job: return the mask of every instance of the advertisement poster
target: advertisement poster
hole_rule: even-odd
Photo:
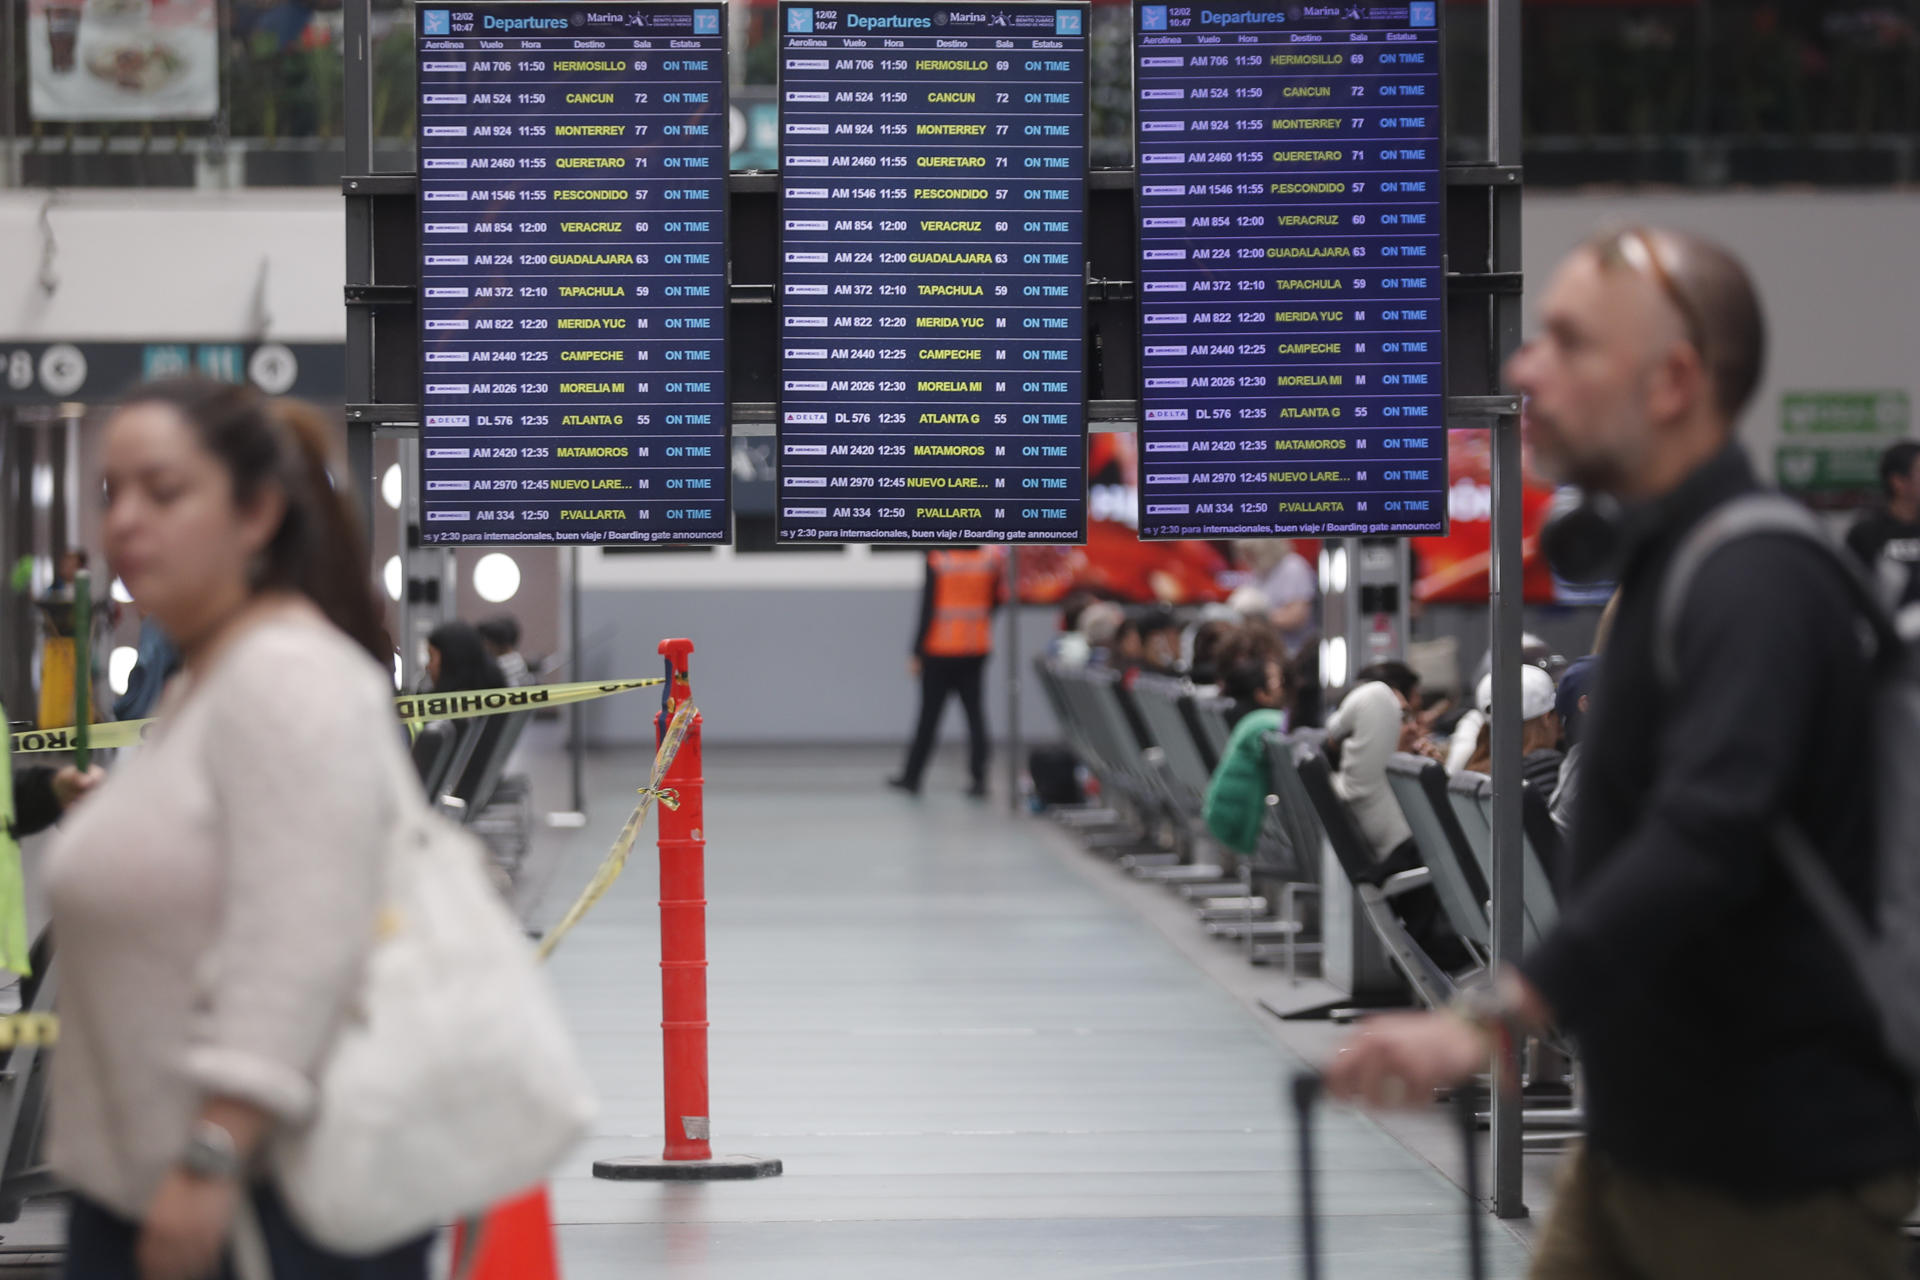
[[[1456,429],[1450,432],[1448,501],[1451,531],[1445,536],[1411,539],[1414,567],[1413,598],[1427,604],[1485,604],[1489,598],[1492,496],[1492,435],[1487,429]],[[1533,472],[1527,451],[1523,497],[1524,600],[1533,604],[1585,602],[1589,593],[1557,581],[1539,548],[1539,532],[1555,490]]]
[[[1138,459],[1134,434],[1105,432],[1089,435],[1089,517],[1087,543],[1082,547],[1021,546],[1020,553],[1021,600],[1029,604],[1051,604],[1080,588],[1127,603],[1185,605],[1224,600],[1245,575],[1235,573],[1222,543],[1203,541],[1140,542],[1137,532]]]
[[[37,121],[106,121],[206,119],[218,114],[220,75],[215,0],[30,0],[27,32],[31,115]]]

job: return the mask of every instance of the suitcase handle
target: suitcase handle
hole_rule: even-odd
[[[1316,1170],[1314,1165],[1313,1114],[1322,1092],[1322,1081],[1318,1072],[1307,1070],[1295,1073],[1291,1083],[1291,1094],[1295,1110],[1299,1149],[1299,1173],[1302,1250],[1305,1262],[1304,1280],[1321,1280],[1320,1261],[1319,1223],[1315,1201]]]
[[[1298,1132],[1301,1225],[1301,1246],[1305,1263],[1304,1280],[1322,1280],[1319,1221],[1316,1202],[1317,1175],[1313,1134],[1313,1116],[1324,1089],[1320,1073],[1305,1069],[1292,1076],[1290,1091]],[[1475,1280],[1484,1280],[1486,1273],[1484,1214],[1479,1201],[1479,1164],[1477,1109],[1473,1094],[1465,1088],[1454,1090],[1451,1103],[1462,1140],[1469,1274]]]

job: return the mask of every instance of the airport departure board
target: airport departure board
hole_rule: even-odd
[[[786,542],[1079,543],[1085,535],[1086,392],[1083,314],[1088,76],[1085,4],[858,2],[830,6],[783,3],[780,9],[781,232],[778,537]]]
[[[543,3],[481,3],[417,10],[423,351],[423,540],[430,543],[720,543],[730,540],[726,337],[728,114],[724,8],[715,4],[610,3],[584,8]]]
[[[1139,3],[1135,8],[1135,94],[1140,266],[1140,535],[1155,538],[1435,534],[1445,530],[1443,164],[1437,4],[1277,4],[1251,0],[1198,0],[1190,4]]]

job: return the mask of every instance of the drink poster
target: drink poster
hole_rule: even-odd
[[[38,121],[192,120],[212,118],[219,109],[219,53],[214,0],[30,0],[27,34],[31,116]]]

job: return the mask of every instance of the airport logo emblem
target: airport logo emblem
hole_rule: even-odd
[[[423,34],[430,36],[443,36],[450,35],[450,10],[422,10]]]
[[[1168,5],[1145,5],[1141,7],[1141,30],[1149,32],[1168,31]]]
[[[787,32],[794,34],[811,34],[814,30],[814,11],[812,7],[796,7],[788,10]]]
[[[1082,35],[1082,11],[1075,9],[1062,9],[1056,11],[1056,35],[1077,36]]]
[[[715,9],[694,9],[694,34],[719,34],[719,11]]]
[[[1411,4],[1409,18],[1411,27],[1434,27],[1436,23],[1436,3],[1430,2],[1416,2]]]

